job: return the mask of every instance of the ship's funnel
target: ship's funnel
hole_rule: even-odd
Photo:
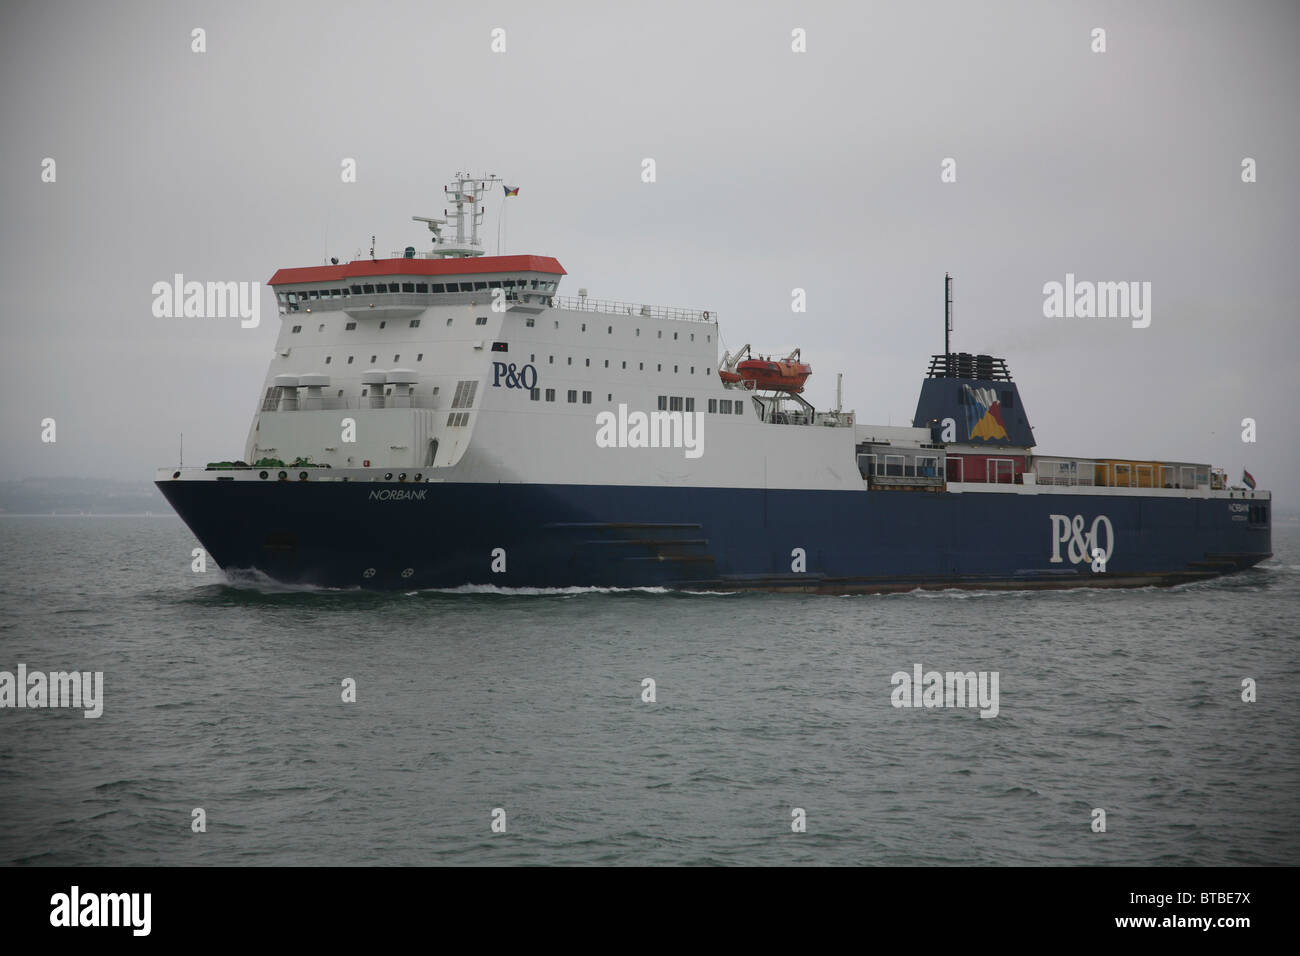
[[[1020,396],[1003,359],[987,355],[973,355],[968,352],[933,356],[928,376],[923,383],[912,427],[930,428],[934,439],[948,443],[965,443],[998,447],[1033,447],[1035,442]]]

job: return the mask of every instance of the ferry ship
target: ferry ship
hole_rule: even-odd
[[[844,408],[817,410],[801,393],[814,368],[800,353],[720,352],[718,312],[560,295],[566,271],[554,257],[487,254],[479,237],[487,191],[505,184],[495,177],[459,173],[445,191],[444,217],[414,217],[432,232],[431,249],[278,271],[271,277],[282,325],[241,460],[159,469],[156,484],[222,570],[259,572],[276,581],[335,588],[404,589],[609,587],[736,591],[751,589],[843,593],[955,588],[1010,589],[1168,585],[1237,572],[1271,556],[1271,494],[1253,487],[1230,486],[1225,472],[1205,464],[1132,457],[1090,458],[1039,455],[1023,401],[1004,358],[950,351],[951,285],[945,276],[945,353],[930,356],[911,427],[866,424]]]

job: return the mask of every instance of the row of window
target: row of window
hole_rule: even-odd
[[[416,282],[364,283],[330,289],[298,290],[277,290],[278,301],[290,311],[298,311],[302,305],[315,301],[339,300],[355,295],[376,295],[402,292],[409,293],[432,293],[437,294],[475,292],[497,288],[512,289],[532,289],[544,292],[555,292],[558,282],[547,280],[508,279],[479,281],[438,283]]]
[[[539,388],[531,388],[529,398],[533,401],[541,401],[543,390]],[[545,391],[545,402],[556,402],[556,389],[548,387]],[[578,403],[578,390],[567,390],[567,399],[568,403]],[[592,391],[582,391],[581,404],[592,404]]]
[[[356,329],[357,325],[357,321],[349,321],[345,323],[344,331],[352,331]],[[421,319],[411,319],[409,322],[409,328],[419,328],[421,324]],[[299,334],[302,330],[302,325],[294,325],[291,329],[291,334]],[[476,325],[486,325],[486,317],[479,317],[476,321]],[[386,326],[386,320],[380,322],[378,328],[382,331]],[[323,323],[318,326],[318,332],[325,332],[325,324]],[[449,318],[446,325],[450,326],[453,320]]]
[[[657,405],[659,410],[691,412],[695,410],[695,401],[693,397],[667,396],[660,395],[657,400]],[[708,413],[744,415],[744,402],[740,400],[716,399],[708,399]]]
[[[377,355],[372,354],[369,360],[370,364],[375,364],[377,360]],[[400,361],[400,353],[393,355],[393,362],[396,363]],[[332,361],[332,356],[326,356],[324,362],[328,366]],[[355,357],[350,355],[347,359],[347,364],[353,364]],[[423,360],[423,353],[417,353],[416,361],[419,362]]]
[[[476,316],[475,321],[475,326],[485,326],[488,320],[486,316]],[[352,331],[356,329],[357,321],[349,321],[345,323],[345,331]],[[422,322],[418,318],[409,320],[409,328],[419,328]],[[302,332],[303,325],[294,325],[291,329],[291,334],[298,334]],[[535,327],[535,317],[528,317],[525,324],[529,327]],[[454,317],[447,317],[446,322],[446,327],[452,327],[454,323]],[[382,330],[386,328],[386,319],[379,322],[378,329]],[[321,323],[318,327],[319,332],[325,332],[325,324]],[[690,342],[695,341],[695,333],[688,333]],[[673,340],[678,340],[680,333],[673,331]],[[663,339],[663,330],[657,330],[658,338]],[[555,329],[559,329],[560,324],[558,320],[553,322]],[[586,323],[581,323],[581,330],[585,332],[587,328]],[[635,328],[636,336],[640,336],[641,328]],[[607,333],[612,334],[612,326],[607,326]],[[706,341],[711,342],[711,334],[706,334]]]
[[[344,326],[345,331],[352,331],[356,329],[357,321],[347,321]],[[480,316],[475,319],[475,326],[485,326],[487,322],[487,316]],[[421,324],[421,319],[410,319],[409,328],[419,328]],[[294,325],[291,329],[291,334],[298,334],[302,332],[303,325]],[[383,330],[387,325],[386,320],[379,322],[378,329]],[[453,326],[454,318],[450,317],[445,321],[448,327]],[[318,332],[324,332],[325,324],[321,323],[318,328]]]
[[[536,363],[536,353],[531,353],[529,357],[529,363]],[[555,361],[555,355],[549,355],[547,364],[554,365]],[[584,363],[587,368],[591,368],[591,358],[585,358]],[[638,370],[645,371],[645,362],[638,362]],[[664,367],[662,363],[656,363],[656,370],[661,373]],[[673,364],[673,373],[678,374],[681,366]],[[627,360],[622,360],[621,369],[626,370],[628,366]],[[567,359],[567,366],[573,366],[573,359],[570,355]],[[689,369],[689,374],[696,374],[696,367],[692,365]],[[605,359],[603,368],[610,368],[610,360]],[[710,370],[705,369],[703,374],[707,376]],[[499,350],[494,346],[493,351]],[[509,349],[500,349],[501,352]]]
[[[488,320],[486,316],[477,316],[475,320],[475,326],[485,326]],[[347,321],[344,327],[345,331],[354,331],[357,327],[357,321]],[[420,328],[421,320],[417,318],[409,320],[409,328]],[[298,334],[302,332],[303,325],[293,325],[291,329],[291,334]],[[454,323],[454,317],[448,317],[446,321],[447,327],[452,327]],[[378,329],[382,330],[386,328],[387,321],[379,321]],[[526,320],[529,327],[533,326],[535,320],[531,317]],[[325,332],[325,324],[321,323],[318,327],[318,332]],[[689,333],[691,342],[695,340],[695,333]],[[673,332],[673,340],[677,339],[679,333]],[[586,331],[586,324],[583,322],[582,329]],[[711,333],[706,337],[711,343]],[[555,325],[558,330],[559,325],[558,320]],[[639,337],[640,331],[639,327],[636,332]],[[662,329],[658,334],[662,339]],[[608,367],[608,360],[605,366]],[[610,329],[612,333],[612,325]]]

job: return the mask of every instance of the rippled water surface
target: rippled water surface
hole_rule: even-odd
[[[103,671],[105,705],[99,720],[72,710],[0,709],[0,862],[32,864],[819,863],[848,864],[1300,864],[1299,624],[1300,526],[1276,527],[1273,560],[1253,571],[1200,585],[1121,592],[918,593],[888,596],[699,595],[643,592],[369,594],[228,585],[219,571],[191,572],[192,536],[176,518],[0,518],[0,669]],[[999,714],[982,720],[975,709],[902,709],[891,706],[891,674],[924,670],[998,672]],[[1258,702],[1242,702],[1242,679],[1258,681]],[[1106,810],[1107,833],[1091,832],[1093,808]],[[206,810],[207,832],[191,832],[193,808]],[[805,810],[808,832],[792,833],[792,809]],[[341,701],[344,679],[356,680],[356,703]],[[492,833],[493,809],[505,810],[506,833]],[[642,702],[642,679],[653,678],[657,701]]]

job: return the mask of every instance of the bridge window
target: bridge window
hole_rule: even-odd
[[[657,399],[657,406],[658,410],[667,410],[667,396],[660,395]]]
[[[669,410],[674,411],[681,411],[683,408],[683,402],[682,397],[675,396],[670,398]]]
[[[415,292],[415,287],[414,283],[408,282],[406,283],[402,283],[401,287],[403,292]]]
[[[556,393],[554,388],[549,388],[545,390],[545,400],[548,402],[554,402]]]
[[[685,400],[685,411],[690,412],[695,412],[695,402],[693,397],[686,397]]]
[[[348,356],[347,363],[348,364],[352,364],[354,360],[354,356]]]
[[[526,317],[526,327],[535,327],[535,321],[534,317]]]
[[[418,353],[417,356],[417,362],[422,361],[423,355],[423,353]]]
[[[717,413],[717,399],[708,399],[708,413]]]
[[[354,320],[345,324],[345,331],[355,330],[357,324]]]
[[[539,401],[540,397],[540,388],[532,388],[530,391],[530,400],[535,401]]]
[[[300,325],[294,325],[291,330],[291,334],[296,334],[301,332],[302,326]]]
[[[361,285],[352,285],[350,288],[352,294],[357,295],[361,294],[363,290]]]
[[[420,326],[421,320],[419,319],[411,319],[409,325],[412,328],[417,328]]]
[[[383,330],[386,326],[386,319],[385,321],[381,321],[379,324],[379,329]]]
[[[487,324],[487,317],[484,316],[476,317],[475,322],[476,326],[482,326]]]
[[[327,365],[331,363],[331,356],[326,356],[325,360],[325,364],[327,364]]]
[[[375,290],[375,286],[372,284],[366,284],[361,287],[365,294],[374,294]]]
[[[439,294],[444,292],[444,284],[429,284],[429,291],[432,293],[439,293]]]
[[[418,293],[427,293],[429,290],[429,283],[417,283],[415,286],[415,291]]]
[[[584,391],[582,394],[582,404],[591,404],[592,400],[592,392],[588,391]]]

